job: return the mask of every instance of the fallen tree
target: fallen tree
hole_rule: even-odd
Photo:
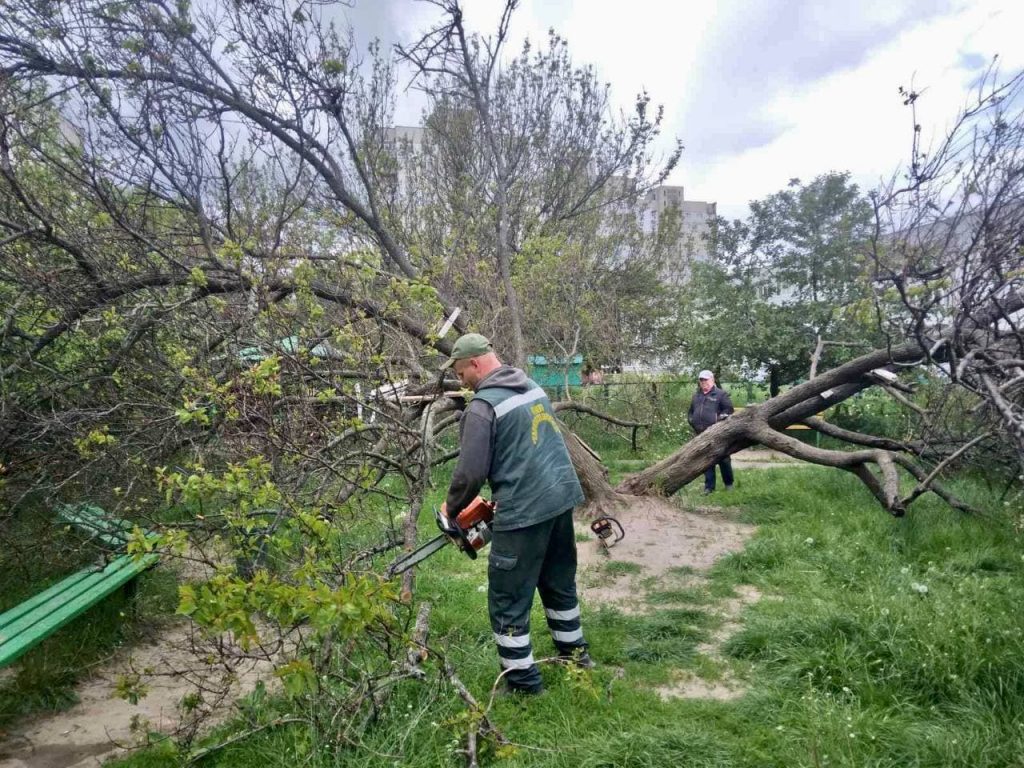
[[[969,508],[946,491],[927,470],[914,460],[912,447],[889,440],[830,427],[814,415],[878,383],[880,371],[921,361],[922,355],[919,346],[908,344],[892,350],[881,350],[860,357],[793,388],[761,405],[750,406],[691,440],[682,449],[623,482],[617,490],[622,493],[671,495],[723,458],[750,446],[760,444],[807,462],[849,471],[861,479],[886,510],[897,516],[904,514],[910,499],[901,497],[897,467],[901,467],[920,481],[928,479],[928,487],[956,507],[965,511]],[[781,432],[788,426],[798,422],[865,449],[852,451],[825,450],[808,445]]]
[[[1018,99],[1024,89],[1024,72],[1002,83],[991,70],[978,87],[977,95],[931,154],[921,149],[915,112],[913,155],[903,176],[873,195],[875,233],[862,248],[875,288],[874,311],[891,338],[908,340],[869,353],[815,376],[822,340],[811,357],[811,379],[708,430],[665,459],[623,482],[615,491],[634,494],[674,493],[722,458],[757,443],[814,464],[842,469],[857,475],[887,511],[900,516],[924,491],[933,491],[958,510],[970,510],[938,482],[943,470],[985,442],[990,462],[996,455],[1010,478],[1024,465],[1024,339],[1020,323],[1024,306],[1024,119]],[[881,387],[918,415],[927,441],[902,441],[840,429],[814,416],[870,387]],[[926,368],[948,388],[965,390],[971,397],[973,430],[937,441],[935,417],[900,394],[914,389],[900,382],[898,373]],[[851,451],[820,450],[782,433],[787,426],[799,423],[859,448]],[[901,494],[900,469],[917,482],[910,494]],[[918,94],[906,93],[906,104],[914,108]],[[611,488],[600,488],[597,501],[612,494]]]
[[[419,673],[393,662],[405,654],[404,634],[426,632],[402,613],[415,594],[411,574],[398,591],[381,585],[369,562],[390,547],[413,545],[432,467],[452,457],[436,439],[456,421],[430,398],[406,402],[392,392],[402,383],[414,397],[445,387],[434,372],[449,343],[439,331],[455,306],[489,306],[478,294],[495,273],[505,295],[526,302],[512,274],[524,233],[545,236],[616,196],[589,183],[590,156],[563,151],[577,136],[548,148],[568,162],[540,185],[548,197],[511,199],[517,158],[526,163],[528,129],[513,149],[497,147],[494,122],[463,190],[491,184],[495,210],[475,221],[474,236],[492,226],[496,273],[462,259],[479,272],[460,283],[408,236],[413,223],[394,201],[399,181],[387,140],[392,72],[383,64],[364,77],[354,51],[319,22],[320,4],[226,3],[43,4],[11,1],[0,23],[0,195],[0,287],[5,308],[0,344],[0,461],[10,473],[11,516],[31,490],[54,496],[100,493],[135,516],[146,514],[136,490],[156,490],[193,516],[168,528],[164,546],[223,570],[183,599],[183,610],[211,632],[254,646],[268,635],[300,640],[297,660],[281,671],[290,693],[323,701],[311,725],[341,745],[353,737],[350,726],[376,718],[392,686]],[[614,489],[594,453],[570,436],[569,448],[593,510],[632,494],[672,494],[724,456],[756,443],[855,474],[890,513],[899,514],[927,490],[967,510],[940,482],[944,470],[971,453],[1006,442],[1024,454],[1024,347],[1017,323],[1022,270],[1021,119],[1012,109],[1021,84],[1019,78],[982,92],[938,151],[912,160],[906,181],[874,197],[875,232],[863,250],[876,293],[872,309],[893,343],[855,358],[711,429]],[[816,414],[869,388],[898,385],[902,371],[919,368],[970,394],[981,431],[935,438],[934,423],[910,441],[853,432],[818,421]],[[500,57],[464,31],[458,3],[437,3],[450,17],[408,53],[429,69],[442,52],[445,94],[482,67],[490,75]],[[606,187],[617,173],[648,168],[647,148],[658,126],[641,99],[635,118],[615,138],[587,124]],[[817,450],[782,433],[799,422],[858,447],[850,451]],[[519,318],[508,326],[510,360],[523,358],[527,330]],[[370,514],[384,521],[371,544],[350,536]],[[580,96],[588,114],[605,114],[606,96],[588,90]],[[531,231],[513,212],[544,209]],[[498,302],[484,321],[500,328],[507,308]],[[565,349],[574,349],[579,323],[568,322]],[[560,71],[571,73],[561,42],[554,47]],[[458,103],[487,95],[471,82]],[[363,666],[351,662],[357,648],[371,659]],[[912,491],[902,492],[901,473],[915,479]],[[473,318],[465,311],[454,326],[468,329]],[[527,180],[545,169],[527,162]]]

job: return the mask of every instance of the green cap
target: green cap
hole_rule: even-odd
[[[453,365],[457,360],[473,358],[479,356],[484,355],[492,351],[492,347],[491,343],[487,338],[480,334],[474,333],[468,333],[458,338],[454,344],[451,356],[441,368],[446,369]]]

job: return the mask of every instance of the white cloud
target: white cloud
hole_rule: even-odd
[[[593,63],[600,75],[612,83],[613,96],[622,108],[629,108],[635,96],[645,89],[652,94],[657,102],[664,104],[669,119],[677,115],[685,98],[685,86],[699,66],[700,41],[715,17],[715,2],[671,3],[660,0],[633,0],[626,4],[618,0],[576,0],[561,32],[568,40],[576,63]]]
[[[768,116],[790,127],[769,144],[727,157],[707,168],[700,163],[700,141],[689,141],[689,152],[676,175],[676,183],[686,183],[689,195],[719,202],[741,214],[744,203],[781,189],[792,176],[807,180],[828,170],[851,170],[862,187],[874,186],[880,178],[889,176],[908,155],[912,127],[910,111],[902,105],[897,88],[912,85],[925,93],[918,103],[918,115],[926,141],[940,137],[968,97],[972,82],[979,72],[963,68],[966,54],[980,54],[986,61],[999,52],[1004,72],[1015,71],[1024,65],[1024,57],[1019,42],[1019,30],[1024,29],[1024,3],[981,2],[901,34],[855,69],[839,72],[774,99],[766,108]],[[702,131],[714,130],[714,126],[699,126]]]
[[[779,190],[794,176],[807,180],[830,170],[850,170],[864,188],[891,174],[908,154],[911,124],[909,111],[901,104],[896,88],[911,85],[924,92],[917,115],[927,135],[938,136],[965,102],[977,71],[970,67],[999,53],[1004,73],[1024,67],[1024,47],[1017,41],[1024,26],[1024,3],[1017,0],[964,0],[944,14],[929,16],[920,10],[939,8],[911,0],[873,0],[822,10],[814,1],[801,5],[800,30],[791,30],[785,18],[768,30],[746,1],[668,2],[657,0],[525,0],[513,18],[508,51],[517,52],[525,36],[542,44],[550,26],[567,39],[576,64],[593,64],[601,78],[610,82],[616,105],[628,111],[637,92],[647,89],[654,102],[665,105],[665,149],[677,135],[688,148],[670,182],[685,185],[687,198],[716,201],[725,215],[744,215],[747,202]],[[407,41],[427,27],[437,14],[428,4],[402,3],[391,5],[397,32]],[[463,0],[468,29],[492,35],[504,0]],[[748,79],[754,90],[748,110],[727,90]],[[733,96],[729,110],[713,102]],[[831,41],[843,46],[830,60]],[[864,45],[862,56],[851,43]],[[812,80],[817,69],[828,74]],[[793,40],[779,33],[790,30]]]

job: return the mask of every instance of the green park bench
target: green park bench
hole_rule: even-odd
[[[140,557],[123,554],[133,527],[130,523],[110,518],[101,508],[91,505],[63,506],[58,512],[60,518],[102,544],[103,548],[113,553],[122,553],[80,570],[0,615],[0,667],[10,664],[50,635],[119,589],[124,588],[131,593],[140,574],[158,563],[157,554],[147,554]]]

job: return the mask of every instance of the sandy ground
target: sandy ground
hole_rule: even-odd
[[[779,452],[759,447],[742,450],[732,455],[732,462],[735,469],[742,471],[753,469],[796,468],[810,466],[804,462]],[[648,466],[649,462],[638,459],[619,459],[616,463],[619,469],[627,474],[640,471]]]
[[[700,586],[706,581],[702,573],[721,557],[741,550],[756,528],[730,519],[728,513],[714,508],[701,508],[685,511],[663,498],[638,499],[614,515],[625,527],[626,537],[606,552],[593,538],[578,544],[580,569],[579,588],[584,600],[592,605],[609,605],[627,614],[648,613],[663,607],[649,604],[645,598],[649,592]],[[742,686],[727,677],[713,681],[705,680],[686,670],[678,670],[670,684],[656,688],[657,693],[664,698],[678,697],[728,699],[743,695]],[[759,591],[743,584],[734,597],[716,602],[712,609],[722,621],[708,642],[698,647],[698,651],[713,659],[720,659],[718,648],[738,627],[738,618],[744,607],[760,598]],[[609,573],[609,563],[631,564],[629,572]],[[592,536],[584,523],[578,528]]]
[[[639,584],[652,578],[659,582],[670,579],[674,587],[682,586],[674,570],[705,571],[723,555],[741,550],[755,527],[736,522],[715,508],[702,508],[692,511],[685,511],[666,500],[650,497],[635,500],[614,515],[625,527],[626,537],[606,553],[595,541],[581,542],[579,546],[580,588],[586,600],[603,605],[611,605],[627,612],[643,610]],[[637,573],[610,578],[604,571],[609,563],[616,561],[634,563],[640,568]],[[579,529],[592,536],[585,523],[581,523]]]
[[[259,680],[273,681],[273,665],[266,661],[243,661],[232,670],[222,667],[210,667],[197,661],[192,632],[188,623],[180,622],[157,633],[150,642],[125,650],[75,689],[80,701],[69,710],[50,716],[41,716],[24,721],[11,728],[0,743],[0,768],[92,768],[143,743],[148,732],[168,732],[188,727],[211,710],[219,711],[221,718],[230,712],[228,703],[254,688]],[[117,681],[125,675],[140,675],[148,689],[148,693],[133,704],[116,696]],[[197,691],[203,689],[201,705],[189,716],[179,709],[182,698]],[[202,721],[206,728],[219,718]]]
[[[120,651],[76,687],[78,703],[66,711],[29,718],[0,731],[0,768],[95,768],[114,756],[121,756],[144,743],[149,732],[169,733],[209,727],[231,714],[231,703],[263,681],[270,687],[276,684],[270,652],[262,660],[234,659],[229,664],[207,665],[201,659],[214,657],[213,648],[205,646],[188,621],[180,619],[155,628],[147,640]],[[134,705],[117,695],[118,682],[127,676],[136,676],[145,686],[146,693]],[[200,693],[197,706],[186,713],[180,708],[183,698]],[[174,563],[187,579],[198,575],[188,564]]]
[[[728,700],[743,696],[744,688],[738,681],[726,675],[713,681],[705,680],[686,670],[676,670],[672,682],[654,689],[663,699],[680,698],[707,698],[721,700]],[[752,585],[739,585],[736,590],[736,596],[725,600],[718,604],[716,613],[722,620],[708,641],[698,645],[698,651],[715,660],[721,660],[720,650],[723,642],[739,629],[740,624],[738,620],[742,609],[762,598],[762,594]]]
[[[737,468],[748,469],[759,469],[806,466],[806,463],[779,452],[762,448],[743,449],[732,456],[733,465]]]

